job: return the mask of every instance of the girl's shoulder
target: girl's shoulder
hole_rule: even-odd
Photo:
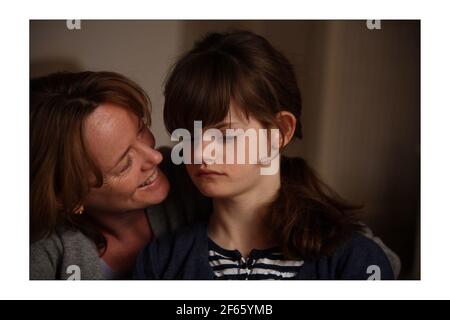
[[[395,279],[394,272],[389,259],[382,247],[370,237],[356,230],[349,240],[336,249],[332,256],[325,259],[321,259],[322,265],[326,265],[328,270],[332,270],[333,274],[328,276],[332,278],[352,280],[391,280]]]
[[[134,274],[134,278],[139,279],[169,279],[190,278],[190,272],[202,272],[206,269],[198,268],[203,266],[197,262],[207,262],[207,233],[207,228],[206,221],[198,221],[190,225],[182,227],[174,232],[166,234],[150,242],[140,253],[137,259]],[[205,259],[201,258],[205,255]]]

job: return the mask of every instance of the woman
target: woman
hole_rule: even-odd
[[[379,245],[365,235],[357,214],[359,208],[350,205],[319,180],[313,170],[300,158],[283,158],[280,170],[268,175],[260,174],[263,168],[279,159],[276,147],[274,154],[261,157],[253,164],[249,156],[258,152],[250,146],[251,140],[244,137],[245,132],[254,133],[254,145],[261,149],[273,149],[274,145],[284,147],[295,137],[302,138],[300,93],[294,71],[287,59],[264,38],[249,32],[220,33],[209,34],[181,58],[172,71],[165,87],[165,118],[167,129],[172,132],[180,128],[192,131],[194,121],[202,121],[203,129],[211,135],[190,147],[191,158],[203,159],[198,163],[186,163],[188,174],[198,189],[213,200],[212,213],[207,223],[201,222],[152,242],[138,257],[135,276],[140,279],[356,279],[394,279],[394,272],[388,257]],[[272,129],[280,133],[280,141],[267,134]],[[238,163],[239,153],[245,157],[245,163]],[[244,147],[238,142],[239,137],[247,142]]]
[[[177,174],[177,181],[166,203],[159,204],[168,197],[169,184],[165,174],[159,168],[163,159],[162,153],[154,149],[155,143],[154,138],[148,127],[150,123],[150,101],[145,92],[134,82],[119,74],[110,72],[83,72],[79,73],[57,73],[31,81],[31,197],[30,228],[31,234],[30,279],[112,279],[129,277],[137,254],[148,241],[165,232],[173,230],[180,224],[185,224],[199,216],[196,210],[204,211],[210,202],[191,192],[187,197],[185,190],[193,190],[188,181],[177,168],[165,168],[171,177]]]

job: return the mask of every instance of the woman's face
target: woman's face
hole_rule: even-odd
[[[218,156],[222,158],[223,164],[213,163],[206,161],[204,157],[202,164],[187,164],[186,166],[189,176],[200,191],[206,196],[214,198],[229,198],[240,195],[273,185],[279,178],[279,173],[271,176],[261,175],[261,164],[257,163],[251,163],[249,159],[251,153],[258,158],[258,149],[249,148],[249,141],[246,139],[244,148],[238,151],[237,142],[238,137],[234,135],[227,135],[226,129],[243,129],[244,131],[250,129],[258,132],[262,129],[267,129],[257,120],[250,115],[248,119],[240,112],[238,107],[232,102],[230,106],[230,115],[221,124],[210,127],[220,130],[225,138],[222,142],[217,143],[216,147],[220,150]],[[227,144],[234,144],[234,164],[226,164],[227,150]],[[192,150],[192,159],[195,152],[203,152],[208,145],[215,142],[210,142],[210,139],[205,139],[199,148]],[[238,163],[238,152],[243,152],[245,159],[244,163]],[[259,135],[255,142],[257,147],[259,144]],[[270,143],[265,135],[265,143]],[[203,128],[204,133],[209,128]]]
[[[104,184],[99,188],[91,188],[84,205],[88,209],[105,212],[127,211],[140,209],[162,202],[167,195],[169,188],[168,180],[158,168],[158,164],[162,161],[162,154],[154,149],[155,141],[151,132],[134,113],[120,106],[105,103],[96,108],[93,113],[88,116],[84,123],[83,136],[87,149],[103,173]]]

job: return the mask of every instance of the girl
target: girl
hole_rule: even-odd
[[[192,155],[205,150],[211,142],[222,148],[222,152],[215,152],[213,160],[202,157],[202,163],[185,165],[190,177],[201,193],[213,199],[213,211],[207,223],[199,223],[156,240],[139,254],[134,277],[141,279],[393,279],[394,275],[387,256],[377,244],[361,233],[362,227],[357,217],[358,208],[350,205],[319,180],[316,175],[303,159],[281,158],[281,169],[272,175],[262,175],[260,169],[267,165],[267,159],[260,159],[259,163],[248,163],[251,152],[247,144],[245,150],[247,162],[243,164],[226,164],[227,145],[236,140],[226,129],[260,130],[277,128],[280,133],[279,145],[282,149],[295,137],[302,139],[300,92],[292,66],[285,57],[264,38],[248,31],[208,35],[178,61],[171,73],[165,87],[165,123],[170,133],[180,127],[193,132],[194,121],[201,120],[204,129],[215,128],[225,134],[224,141],[204,141],[192,149]],[[275,153],[269,160],[280,161]]]

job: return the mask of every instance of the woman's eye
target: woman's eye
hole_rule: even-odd
[[[127,163],[120,171],[121,174],[126,172],[131,166],[132,162],[132,159],[130,158],[129,157]]]

